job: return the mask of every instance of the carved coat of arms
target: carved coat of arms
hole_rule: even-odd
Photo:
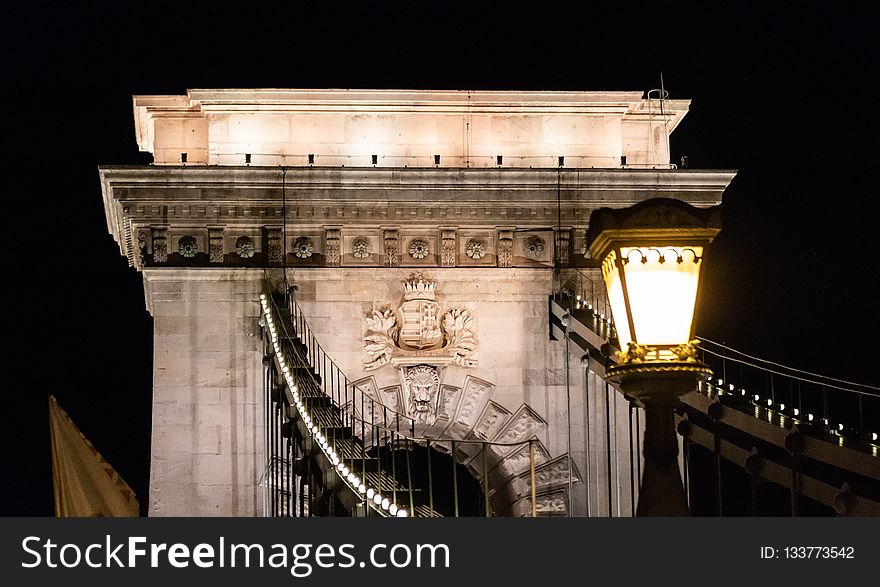
[[[387,310],[383,311],[375,310],[365,319],[366,331],[364,338],[364,348],[369,357],[365,364],[365,370],[374,370],[390,362],[396,357],[405,358],[426,357],[449,360],[465,367],[476,367],[476,360],[469,358],[477,346],[474,320],[467,309],[454,309],[442,314],[440,305],[435,301],[435,283],[422,277],[421,273],[414,273],[404,284],[404,301],[397,311]]]

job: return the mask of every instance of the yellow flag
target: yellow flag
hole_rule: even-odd
[[[58,404],[54,396],[49,396],[49,402],[53,471],[55,506],[55,517],[137,517],[139,513],[138,502],[132,490],[78,429],[68,415]]]

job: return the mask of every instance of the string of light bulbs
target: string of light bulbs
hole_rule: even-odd
[[[356,473],[347,467],[321,431],[319,426],[314,422],[300,396],[291,371],[279,342],[275,321],[272,315],[271,306],[265,294],[260,294],[260,300],[274,354],[282,374],[293,398],[293,402],[306,428],[335,470],[340,479],[356,494],[362,496],[367,504],[382,515],[402,518],[410,516],[408,511],[381,494],[380,490],[366,485],[365,480],[360,479]]]

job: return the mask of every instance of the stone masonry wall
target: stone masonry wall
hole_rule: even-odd
[[[263,444],[262,371],[258,319],[259,313],[260,271],[192,270],[145,270],[144,279],[147,304],[154,318],[154,373],[149,516],[257,516],[259,505],[258,481],[263,469]]]

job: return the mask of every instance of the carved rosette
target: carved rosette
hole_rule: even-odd
[[[281,227],[267,227],[267,247],[268,263],[271,265],[278,265],[282,264],[282,248]]]
[[[555,231],[555,243],[556,265],[569,265],[569,253],[571,229],[569,228],[557,228]]]
[[[429,252],[429,246],[426,240],[416,239],[411,241],[408,250],[411,257],[419,260],[428,256]]]
[[[223,245],[224,227],[209,227],[209,263],[223,263],[224,259],[224,249]]]
[[[306,237],[297,237],[293,244],[293,252],[296,257],[302,259],[307,259],[311,257],[313,253],[313,246],[310,238]]]
[[[513,256],[512,252],[513,248],[513,230],[500,230],[499,234],[497,263],[499,267],[513,267]]]
[[[441,230],[441,266],[448,267],[452,267],[456,266],[456,234],[455,230]]]
[[[198,251],[198,245],[196,239],[189,235],[181,237],[178,241],[178,251],[180,255],[186,258],[194,258]]]
[[[166,263],[168,260],[167,233],[168,232],[167,227],[151,227],[152,234],[153,256],[153,263]]]
[[[386,266],[391,267],[397,267],[400,263],[399,240],[399,232],[395,229],[389,229],[384,231],[384,253]]]
[[[470,239],[466,244],[465,253],[468,257],[474,260],[478,260],[484,257],[486,253],[486,244],[484,241],[477,239]]]
[[[543,239],[537,236],[531,236],[524,242],[524,251],[527,257],[536,260],[542,259],[544,253],[545,243]]]
[[[325,261],[327,266],[340,266],[341,262],[340,228],[325,228]]]
[[[371,250],[370,245],[368,239],[364,238],[358,238],[353,242],[352,247],[352,255],[357,259],[363,259],[368,258],[371,254]]]
[[[243,259],[248,259],[253,257],[255,253],[255,247],[252,239],[247,236],[241,236],[235,241],[236,253]]]

